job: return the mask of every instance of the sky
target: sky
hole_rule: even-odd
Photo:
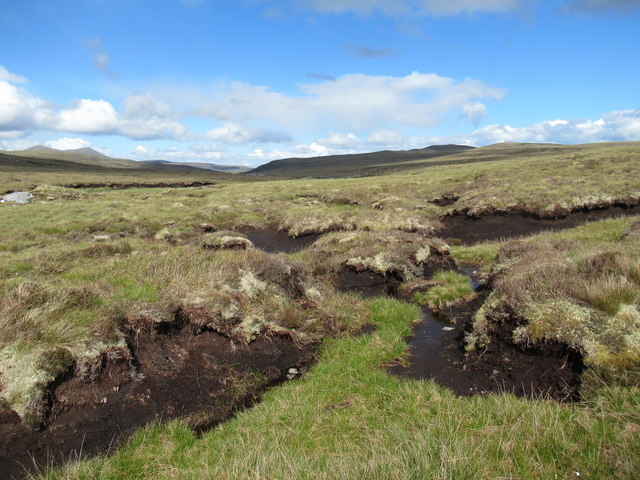
[[[17,150],[40,144],[60,149],[91,147],[110,156],[140,160],[158,159],[255,166],[280,158],[416,148],[451,143],[482,146],[500,142],[533,142],[578,143],[640,140],[640,0],[73,0],[0,0],[0,149]]]

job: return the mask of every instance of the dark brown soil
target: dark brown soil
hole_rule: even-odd
[[[300,250],[310,245],[318,239],[320,235],[308,235],[294,238],[289,236],[286,231],[277,229],[277,227],[270,227],[265,229],[246,229],[241,232],[253,243],[255,247],[270,253],[292,253]]]
[[[544,345],[533,348],[524,348],[511,342],[511,329],[509,325],[502,325],[493,332],[491,341],[486,349],[465,353],[464,346],[464,335],[469,328],[473,314],[485,300],[486,294],[481,293],[473,300],[449,309],[440,316],[436,316],[427,310],[423,309],[423,321],[418,324],[408,342],[410,346],[408,364],[393,365],[389,369],[392,373],[418,379],[430,379],[462,396],[492,392],[509,392],[519,396],[535,399],[549,398],[561,401],[577,400],[580,375],[584,367],[581,356],[577,353],[558,343]]]
[[[335,286],[338,290],[357,292],[368,298],[376,296],[392,296],[396,294],[397,289],[402,280],[396,275],[392,274],[386,276],[368,270],[358,271],[345,266],[338,272],[334,281]]]
[[[109,188],[117,190],[136,188],[177,188],[198,187],[216,185],[216,182],[198,181],[193,182],[179,182],[169,183],[165,182],[149,183],[141,183],[137,182],[129,183],[79,183],[64,185],[68,188],[73,188],[77,189],[86,188]]]
[[[440,237],[447,239],[456,239],[465,244],[471,245],[485,241],[497,240],[529,235],[544,231],[555,231],[575,227],[587,222],[609,218],[640,214],[640,206],[636,204],[620,204],[591,210],[582,210],[570,212],[557,212],[557,218],[544,218],[525,212],[518,212],[498,213],[480,216],[469,216],[463,211],[441,218],[444,227],[435,234]]]
[[[250,344],[234,344],[227,338],[210,331],[193,336],[186,327],[145,333],[129,339],[129,351],[106,352],[100,360],[81,373],[78,367],[50,389],[51,408],[44,429],[36,432],[23,425],[17,415],[9,410],[0,410],[0,479],[21,478],[28,472],[50,465],[61,465],[67,460],[109,451],[129,437],[140,427],[153,421],[184,417],[196,431],[202,431],[232,416],[236,411],[254,403],[265,389],[286,379],[290,368],[300,369],[310,362],[313,353],[309,346],[305,351],[296,347],[290,339],[282,337],[261,338]]]

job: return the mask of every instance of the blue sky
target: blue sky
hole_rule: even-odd
[[[422,147],[440,143],[462,143],[480,146],[504,141],[575,143],[640,140],[640,0],[199,0],[2,0],[0,11],[0,149],[22,149],[39,143],[63,149],[89,146],[115,157],[257,165],[277,158]]]

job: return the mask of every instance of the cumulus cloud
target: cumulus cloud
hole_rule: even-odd
[[[66,137],[53,141],[48,141],[44,145],[58,150],[71,150],[83,148],[91,148],[91,143],[81,138],[72,138]]]
[[[404,15],[417,16],[431,15],[438,16],[445,16],[476,13],[476,12],[497,13],[508,12],[514,10],[520,6],[522,0],[301,0],[298,2],[305,7],[319,13],[332,14],[353,13],[363,16],[369,16],[375,13],[379,13],[390,16],[399,16]]]
[[[57,107],[51,103],[29,93],[23,88],[11,83],[8,79],[23,81],[21,77],[12,74],[3,68],[0,73],[7,80],[0,80],[0,138],[10,139],[23,137],[35,130],[48,130],[89,134],[117,134],[136,139],[155,139],[159,138],[182,139],[188,137],[188,129],[174,118],[171,108],[148,93],[137,93],[123,100],[124,112],[119,113],[112,104],[105,100],[81,99],[66,107]]]
[[[544,121],[523,127],[513,127],[509,125],[489,125],[475,131],[470,136],[474,143],[483,145],[501,142],[529,142],[584,143],[604,141],[635,141],[640,140],[640,109],[615,111],[602,115],[600,119],[593,120],[589,119],[559,120]]]
[[[385,48],[373,49],[365,46],[350,44],[342,45],[346,51],[360,58],[367,59],[374,59],[389,56],[395,55],[397,52],[394,50]]]
[[[265,129],[246,129],[232,122],[227,122],[222,126],[209,130],[204,136],[206,140],[217,141],[228,144],[267,143],[278,143],[287,142],[292,140],[291,136],[287,133],[283,131],[277,131]]]
[[[45,122],[52,116],[52,106],[44,100],[31,94],[22,88],[15,85],[10,82],[17,80],[24,84],[24,78],[15,76],[3,68],[2,74],[4,79],[0,81],[0,134],[4,138],[16,138],[22,136],[30,129],[32,125]]]
[[[58,115],[58,121],[54,127],[58,130],[82,133],[114,133],[118,124],[117,114],[113,106],[108,102],[104,100],[95,100],[83,99],[74,103],[71,108],[61,110]]]
[[[391,124],[428,126],[440,123],[449,115],[461,109],[464,105],[481,100],[501,100],[505,94],[503,90],[490,87],[479,81],[471,79],[459,81],[432,73],[426,74],[415,72],[399,77],[357,74],[343,75],[332,81],[299,85],[302,95],[294,96],[272,91],[265,87],[238,82],[232,82],[219,88],[216,94],[216,104],[220,106],[234,118],[260,119],[287,129],[308,128],[319,125],[328,125],[341,130],[367,130],[384,128]]]

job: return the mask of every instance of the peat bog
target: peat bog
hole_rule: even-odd
[[[235,412],[256,402],[264,390],[285,380],[293,368],[297,372],[311,364],[315,346],[300,347],[287,337],[276,336],[262,337],[248,345],[233,343],[226,337],[212,331],[195,332],[185,321],[157,326],[139,334],[127,333],[127,350],[106,352],[97,364],[71,372],[49,388],[49,412],[42,430],[34,431],[23,425],[13,411],[0,409],[0,478],[18,478],[29,472],[77,458],[110,451],[132,435],[137,428],[154,421],[185,418],[195,431],[203,431],[231,417]],[[576,400],[583,364],[581,356],[560,343],[524,348],[509,341],[513,325],[505,325],[493,332],[492,342],[488,348],[470,353],[464,351],[464,338],[474,314],[486,298],[488,286],[480,285],[470,272],[471,267],[462,265],[460,269],[468,275],[477,292],[475,299],[446,308],[437,315],[423,307],[423,318],[408,341],[410,346],[406,361],[389,367],[390,373],[413,378],[429,378],[461,395],[504,391],[531,398],[550,398],[562,401]],[[590,221],[640,213],[640,206],[616,206],[588,211],[572,212],[559,219],[543,219],[521,212],[474,217],[459,214],[443,218],[444,228],[436,234],[446,238],[456,238],[467,244],[532,234],[544,230],[559,230]],[[358,271],[345,266],[335,276],[336,289],[360,292],[364,297],[397,296],[402,279],[395,274],[383,275],[368,270]],[[268,252],[292,253],[311,245],[319,236],[291,237],[284,231],[271,228],[243,232],[256,247]],[[437,271],[456,268],[450,260],[436,256],[424,264],[423,278],[428,279]]]

